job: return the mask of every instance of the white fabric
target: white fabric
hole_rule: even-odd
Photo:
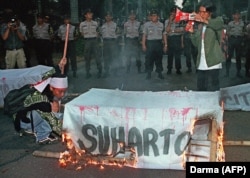
[[[68,86],[68,81],[67,77],[61,78],[56,77],[52,77],[50,81],[50,86],[54,87],[55,88],[67,88]]]
[[[139,92],[100,89],[92,89],[69,102],[65,106],[63,128],[70,136],[76,148],[81,149],[83,144],[87,148],[94,147],[92,153],[95,154],[100,154],[100,150],[103,146],[102,143],[106,143],[108,148],[107,154],[111,154],[113,151],[114,138],[119,139],[124,137],[125,144],[127,145],[130,138],[130,143],[136,141],[135,135],[142,140],[136,144],[142,145],[141,150],[142,154],[138,157],[138,161],[135,167],[138,168],[161,169],[183,169],[182,165],[184,152],[177,154],[176,150],[184,150],[189,140],[186,136],[179,140],[182,133],[191,133],[194,119],[207,117],[213,115],[218,122],[218,126],[222,124],[223,112],[219,104],[219,92],[185,92],[177,91],[155,92]],[[153,142],[158,151],[158,155],[152,145],[147,146],[148,142],[144,140],[155,138]],[[138,154],[138,145],[135,148]],[[94,145],[92,140],[97,140]],[[169,137],[165,135],[169,131]],[[107,143],[108,137],[110,142]],[[198,156],[196,161],[199,161]],[[148,134],[149,132],[155,134]],[[123,129],[121,132],[119,129]]]
[[[0,107],[3,107],[4,103],[4,98],[7,94],[11,90],[19,88],[27,84],[34,84],[42,80],[42,78],[43,74],[53,69],[51,67],[40,65],[37,66],[28,68],[20,69],[10,69],[0,70]]]
[[[51,78],[49,78],[47,79],[42,81],[37,83],[37,84],[34,85],[34,88],[36,88],[36,90],[40,91],[38,92],[43,92],[43,91],[50,82],[51,80]]]

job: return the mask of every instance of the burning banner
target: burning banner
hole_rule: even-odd
[[[66,132],[66,142],[70,144],[68,152],[59,155],[61,164],[69,164],[73,160],[84,165],[89,163],[98,164],[116,164],[138,168],[161,169],[185,169],[185,161],[224,161],[224,153],[222,141],[223,131],[223,110],[219,103],[219,92],[183,92],[179,91],[155,92],[139,92],[99,89],[91,89],[91,90],[77,97],[65,105],[63,127]]]

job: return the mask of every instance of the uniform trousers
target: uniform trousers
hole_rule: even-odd
[[[177,71],[181,69],[181,52],[182,48],[181,43],[181,35],[171,35],[173,36],[169,36],[167,37],[168,51],[168,64],[167,69],[171,71],[173,66],[173,61],[175,58],[175,67]]]
[[[52,44],[50,40],[42,39],[36,39],[35,42],[35,50],[37,59],[39,64],[42,65],[53,66],[52,53]]]
[[[73,40],[69,40],[68,43],[67,48],[66,57],[68,61],[67,60],[65,71],[64,71],[66,75],[68,73],[69,69],[69,62],[71,65],[71,70],[75,72],[77,71],[77,67],[76,54],[76,48],[75,41]],[[62,51],[64,51],[64,40],[62,45],[63,47]],[[70,63],[69,61],[70,59]]]
[[[86,72],[89,73],[90,69],[91,60],[93,57],[96,61],[97,68],[99,71],[100,74],[102,70],[102,62],[100,57],[99,59],[98,50],[98,43],[97,38],[85,38],[84,41],[84,57],[86,62],[85,69],[86,67]]]
[[[239,36],[238,37],[236,36],[232,36],[228,38],[228,57],[226,61],[226,69],[228,73],[231,66],[231,60],[234,54],[235,51],[236,59],[236,68],[238,72],[241,70],[241,45],[243,38]]]
[[[104,64],[104,68],[106,73],[110,73],[109,72],[111,65],[116,66],[119,61],[114,61],[118,59],[116,59],[117,49],[117,43],[116,39],[104,39],[103,42],[103,54]]]
[[[141,66],[140,51],[138,38],[126,38],[126,43],[125,47],[126,51],[126,60],[127,58],[126,64],[128,68],[130,68],[132,61],[132,57],[135,57],[136,61],[136,65],[138,68],[138,70]]]
[[[163,70],[162,60],[163,56],[163,47],[162,40],[147,40],[146,43],[147,48],[146,55],[147,57],[145,63],[146,67],[146,71],[149,73],[153,71],[154,65],[155,64],[157,73],[161,73]]]

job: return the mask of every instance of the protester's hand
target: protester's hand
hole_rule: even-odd
[[[142,45],[142,50],[145,52],[147,50],[146,45]]]
[[[168,46],[166,45],[164,45],[163,50],[164,53],[166,53],[168,49]]]
[[[59,103],[58,101],[53,101],[51,104],[51,108],[52,112],[56,112],[55,113],[59,112],[59,106],[60,108]]]
[[[65,58],[63,57],[60,61],[58,65],[59,65],[59,67],[62,72],[63,74],[64,72],[65,66],[67,63],[67,58]]]

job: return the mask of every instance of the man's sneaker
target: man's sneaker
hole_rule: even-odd
[[[58,140],[59,139],[51,134],[46,138],[41,140],[40,140],[36,143],[41,144],[50,144]]]
[[[25,135],[26,135],[36,136],[36,134],[30,130],[21,129],[19,132],[19,136],[21,137]]]

